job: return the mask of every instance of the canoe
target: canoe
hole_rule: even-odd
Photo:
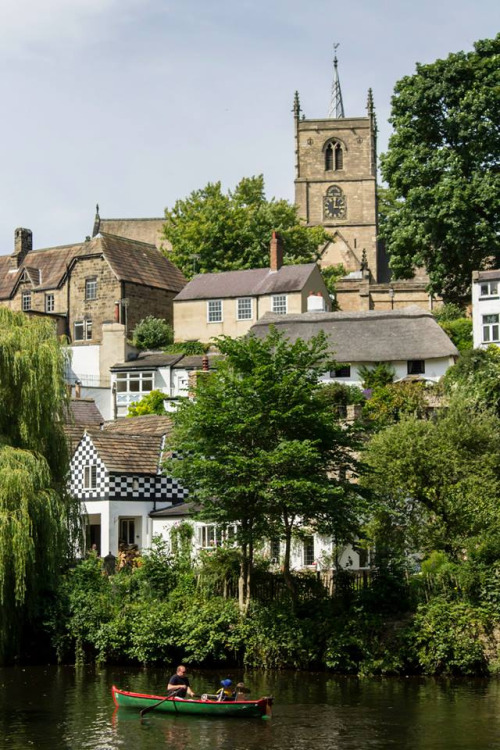
[[[153,711],[158,712],[183,715],[201,715],[223,717],[259,717],[270,715],[273,697],[264,697],[254,700],[220,702],[212,700],[186,699],[175,697],[164,700],[166,696],[138,693],[121,690],[113,685],[112,690],[112,695],[115,705],[119,708],[123,708],[139,710],[152,706],[162,701]]]

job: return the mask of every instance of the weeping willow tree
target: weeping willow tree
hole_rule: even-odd
[[[65,352],[56,336],[53,324],[48,320],[29,317],[0,308],[0,663],[19,653],[23,637],[36,623],[43,599],[53,590],[58,571],[72,548],[72,533],[77,530],[78,509],[66,491],[68,453],[63,428],[63,420],[66,398],[64,379]]]

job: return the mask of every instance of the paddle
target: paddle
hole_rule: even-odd
[[[153,710],[166,701],[176,697],[176,695],[184,688],[179,688],[171,693],[171,694],[157,703],[153,705],[140,710],[140,714],[141,718],[147,713]]]

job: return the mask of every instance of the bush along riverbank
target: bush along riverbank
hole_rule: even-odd
[[[313,576],[296,578],[300,593],[293,602],[288,594],[266,603],[254,597],[245,617],[240,616],[237,598],[227,598],[215,592],[226,589],[232,561],[236,566],[238,553],[221,550],[196,569],[169,556],[161,543],[131,566],[109,576],[104,573],[102,560],[92,554],[65,574],[56,598],[47,607],[44,618],[44,630],[60,663],[130,663],[147,665],[185,661],[194,666],[207,667],[226,665],[265,668],[327,669],[339,673],[358,675],[448,674],[459,675],[487,675],[499,672],[500,592],[500,564],[491,565],[485,552],[459,565],[450,563],[442,553],[432,554],[420,573],[410,573],[394,561],[383,563],[372,574],[366,587],[357,590],[348,571],[338,573],[334,595],[328,595]],[[255,576],[256,587],[262,592],[272,579],[257,569]]]

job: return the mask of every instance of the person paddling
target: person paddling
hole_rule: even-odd
[[[186,676],[186,667],[183,665],[179,665],[176,670],[176,673],[170,677],[167,688],[167,694],[169,698],[173,696],[183,698],[187,695],[193,698],[195,694],[192,690],[190,686],[189,680]]]

